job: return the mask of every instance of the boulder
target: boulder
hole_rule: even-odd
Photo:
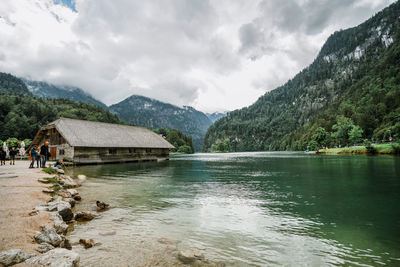
[[[45,243],[51,244],[52,246],[56,247],[62,242],[62,238],[59,234],[58,236],[56,229],[54,227],[50,227],[45,225],[44,226],[40,226],[42,227],[42,231],[41,232],[37,232],[34,237],[35,241],[40,244]]]
[[[71,221],[74,217],[74,215],[72,211],[71,206],[68,202],[62,201],[57,205],[57,211],[64,221]]]
[[[51,218],[54,222],[54,228],[55,228],[57,233],[65,235],[66,234],[68,229],[68,225],[64,222],[62,218],[58,213],[54,212],[51,214]]]
[[[66,175],[60,175],[60,180],[64,182],[64,187],[67,188],[74,188],[79,186],[79,184],[73,180],[70,176]]]
[[[79,242],[81,244],[86,248],[84,249],[87,249],[92,247],[97,244],[95,242],[93,239],[80,239]]]
[[[73,208],[75,206],[76,202],[73,198],[66,198],[65,201],[69,203],[70,203],[71,207]]]
[[[70,196],[74,196],[78,194],[78,191],[75,189],[67,189],[67,193],[68,192],[72,195]]]
[[[178,255],[178,259],[183,263],[185,264],[189,264],[193,263],[197,260],[199,260],[201,261],[205,259],[204,255],[202,254],[191,251],[179,251]]]
[[[1,252],[0,255],[0,266],[10,266],[23,262],[33,256],[35,255],[28,254],[23,251],[20,249],[12,249],[10,250]]]
[[[65,173],[64,170],[57,168],[54,169],[56,170],[58,174],[64,174]]]
[[[62,243],[60,245],[61,248],[66,248],[64,249],[72,250],[72,246],[69,240],[68,239],[64,239]]]
[[[80,201],[82,199],[80,195],[78,194],[73,197],[73,199],[77,201]]]
[[[80,258],[78,254],[72,251],[62,248],[56,248],[45,253],[31,258],[24,262],[28,265],[39,266],[62,267],[75,267],[79,266]]]
[[[45,253],[55,248],[54,247],[54,246],[51,245],[47,243],[43,243],[41,244],[40,244],[38,248],[36,250],[40,253]]]
[[[63,190],[59,190],[57,194],[63,198],[71,198],[72,196],[67,190],[61,189]]]
[[[81,211],[81,212],[76,213],[75,218],[76,221],[89,221],[93,219],[97,216],[95,213],[85,211]]]

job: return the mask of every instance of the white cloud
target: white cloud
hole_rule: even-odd
[[[53,0],[5,0],[0,7],[0,70],[33,79],[77,86],[82,88],[107,104],[113,104],[133,94],[140,94],[178,105],[193,105],[203,111],[230,110],[249,105],[264,93],[283,83],[311,62],[328,36],[335,30],[357,25],[395,0],[290,0],[286,1],[274,0],[237,1],[223,0],[160,0],[144,1],[122,0],[79,0],[75,1],[77,13]]]

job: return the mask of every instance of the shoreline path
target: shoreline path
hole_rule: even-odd
[[[49,174],[44,173],[41,168],[28,169],[30,161],[16,161],[15,165],[9,165],[8,160],[5,166],[0,166],[0,251],[5,251],[11,249],[21,249],[29,253],[33,253],[38,254],[35,250],[39,245],[33,241],[33,237],[36,231],[40,231],[40,225],[52,225],[48,213],[40,213],[35,216],[28,215],[36,205],[41,201],[48,201],[51,197],[41,192],[47,185],[38,182],[38,178],[49,177]]]

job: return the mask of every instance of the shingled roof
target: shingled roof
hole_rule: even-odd
[[[140,127],[106,123],[72,119],[65,118],[61,118],[40,129],[37,138],[40,132],[40,131],[55,127],[57,130],[71,146],[82,147],[111,147],[115,148],[120,147],[145,148],[174,148],[171,144],[162,137],[148,129]]]

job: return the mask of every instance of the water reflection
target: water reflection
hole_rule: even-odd
[[[400,215],[397,205],[399,201],[399,159],[394,157],[323,157],[304,155],[296,153],[231,153],[233,154],[177,156],[169,162],[137,164],[87,166],[74,169],[74,175],[85,173],[89,178],[80,191],[84,199],[77,209],[89,209],[97,198],[111,203],[115,208],[103,213],[101,217],[87,224],[78,225],[71,235],[72,241],[81,238],[92,238],[103,244],[87,251],[80,251],[83,265],[96,266],[100,263],[105,265],[138,266],[173,266],[179,263],[176,259],[175,254],[157,241],[161,237],[167,237],[179,241],[177,249],[190,248],[201,250],[209,259],[225,262],[229,265],[284,265],[291,266],[306,265],[310,266],[335,265],[352,265],[369,266],[400,263],[400,222]],[[99,234],[110,229],[116,229],[116,235],[106,236]]]

